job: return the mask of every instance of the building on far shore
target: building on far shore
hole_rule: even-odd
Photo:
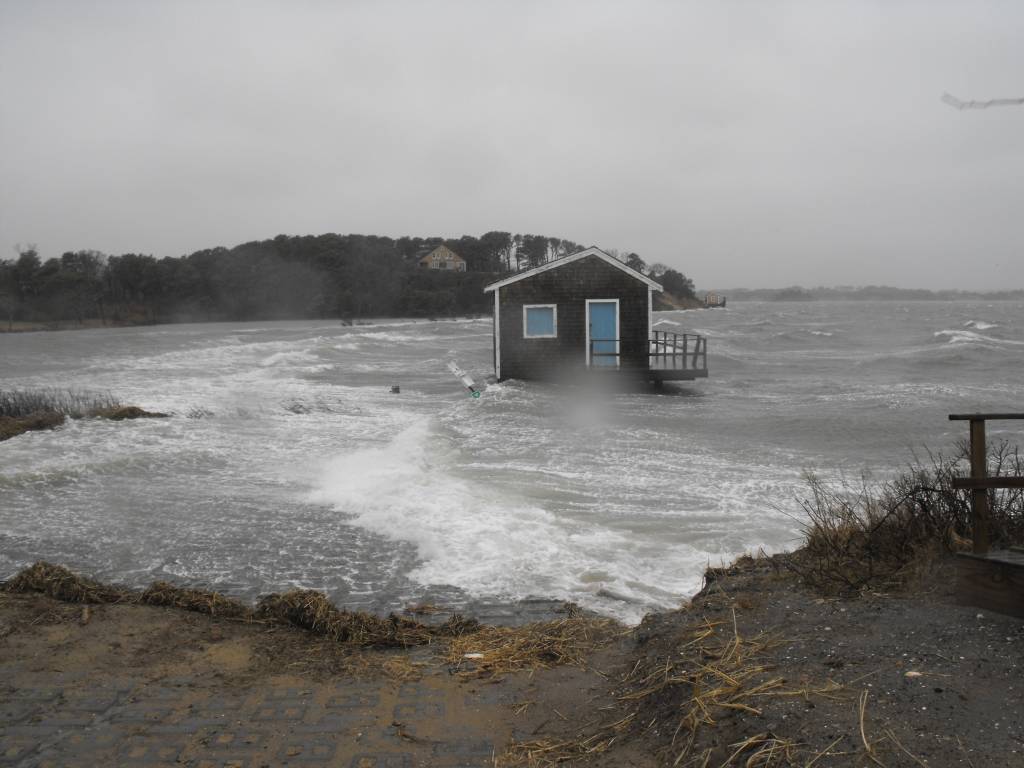
[[[466,263],[464,259],[445,245],[441,244],[419,259],[419,264],[421,268],[466,272]]]
[[[709,292],[705,295],[704,304],[706,308],[725,308],[727,304],[727,300],[725,296],[722,296],[714,292]]]

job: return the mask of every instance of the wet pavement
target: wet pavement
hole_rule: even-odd
[[[116,605],[93,607],[89,621],[82,621],[82,607],[62,604],[40,596],[6,596],[0,602],[0,766],[23,768],[92,768],[99,766],[250,768],[281,766],[376,768],[491,766],[511,739],[527,735],[516,730],[513,710],[522,693],[522,685],[511,678],[497,681],[463,679],[444,664],[435,648],[365,652],[373,657],[367,674],[309,672],[323,641],[298,630],[274,630],[172,610]],[[477,606],[476,614],[485,621],[514,624],[549,617],[558,605],[545,600]],[[401,665],[397,673],[386,672],[391,661]]]
[[[395,685],[352,681],[314,686],[264,687],[224,691],[197,691],[194,678],[168,679],[155,686],[122,679],[83,693],[43,687],[4,691],[4,703],[0,709],[0,766],[61,768],[107,766],[239,768],[262,766],[344,766],[348,768],[408,768],[421,765],[445,767],[490,765],[504,745],[487,728],[488,714],[506,715],[499,689],[486,696],[454,693],[428,676],[420,681]]]

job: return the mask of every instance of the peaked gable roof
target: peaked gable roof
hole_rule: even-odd
[[[443,256],[450,253],[450,256],[461,261],[465,260],[453,250],[444,244],[442,244],[435,247],[431,250],[417,257],[420,262],[432,257],[436,254]]]
[[[646,276],[623,263],[596,247],[589,247],[568,256],[563,257],[489,285],[484,288],[485,293],[497,290],[505,286],[547,271],[555,269],[590,256],[594,256],[626,273],[630,276],[646,284],[654,290],[661,292],[663,288],[661,284]]]

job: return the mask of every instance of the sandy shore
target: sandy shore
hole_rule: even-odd
[[[83,607],[36,594],[0,594],[0,765],[248,766],[279,765],[376,767],[569,764],[608,766],[737,765],[1011,766],[1024,764],[1024,622],[953,604],[941,566],[932,591],[841,600],[820,598],[803,589],[777,558],[750,561],[716,573],[690,607],[649,617],[636,629],[609,633],[578,658],[537,655],[545,662],[508,673],[477,660],[454,663],[443,643],[406,650],[355,649],[295,628],[246,623],[168,608],[117,604]]]

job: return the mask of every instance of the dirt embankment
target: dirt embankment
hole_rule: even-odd
[[[577,721],[592,718],[595,723],[578,730],[564,723],[557,733],[518,747],[519,754],[538,763],[562,757],[597,766],[969,766],[1024,766],[1024,621],[953,603],[951,564],[943,560],[921,583],[898,594],[869,593],[853,598],[825,598],[806,588],[787,566],[788,554],[770,558],[744,558],[730,568],[709,571],[707,585],[686,610],[647,616],[615,667],[607,669],[609,684],[598,701],[575,713]]]
[[[663,292],[654,294],[655,300],[654,311],[668,311],[694,309],[702,309],[706,308],[704,302],[696,298],[675,295]]]
[[[166,765],[235,760],[244,765],[403,766],[585,765],[602,766],[1010,766],[1024,764],[1024,622],[953,603],[947,564],[939,563],[924,585],[898,594],[867,593],[857,598],[823,598],[806,588],[779,557],[740,560],[734,567],[709,571],[707,587],[685,609],[650,616],[633,630],[571,616],[519,629],[463,625],[460,633],[440,631],[410,648],[365,647],[336,631],[337,609],[299,598],[266,621],[210,599],[207,593],[150,588],[147,600],[81,605],[34,593],[0,595],[0,741],[35,765],[146,764],[143,756],[166,755]],[[72,582],[64,599],[82,599]],[[305,629],[280,623],[293,615]]]

